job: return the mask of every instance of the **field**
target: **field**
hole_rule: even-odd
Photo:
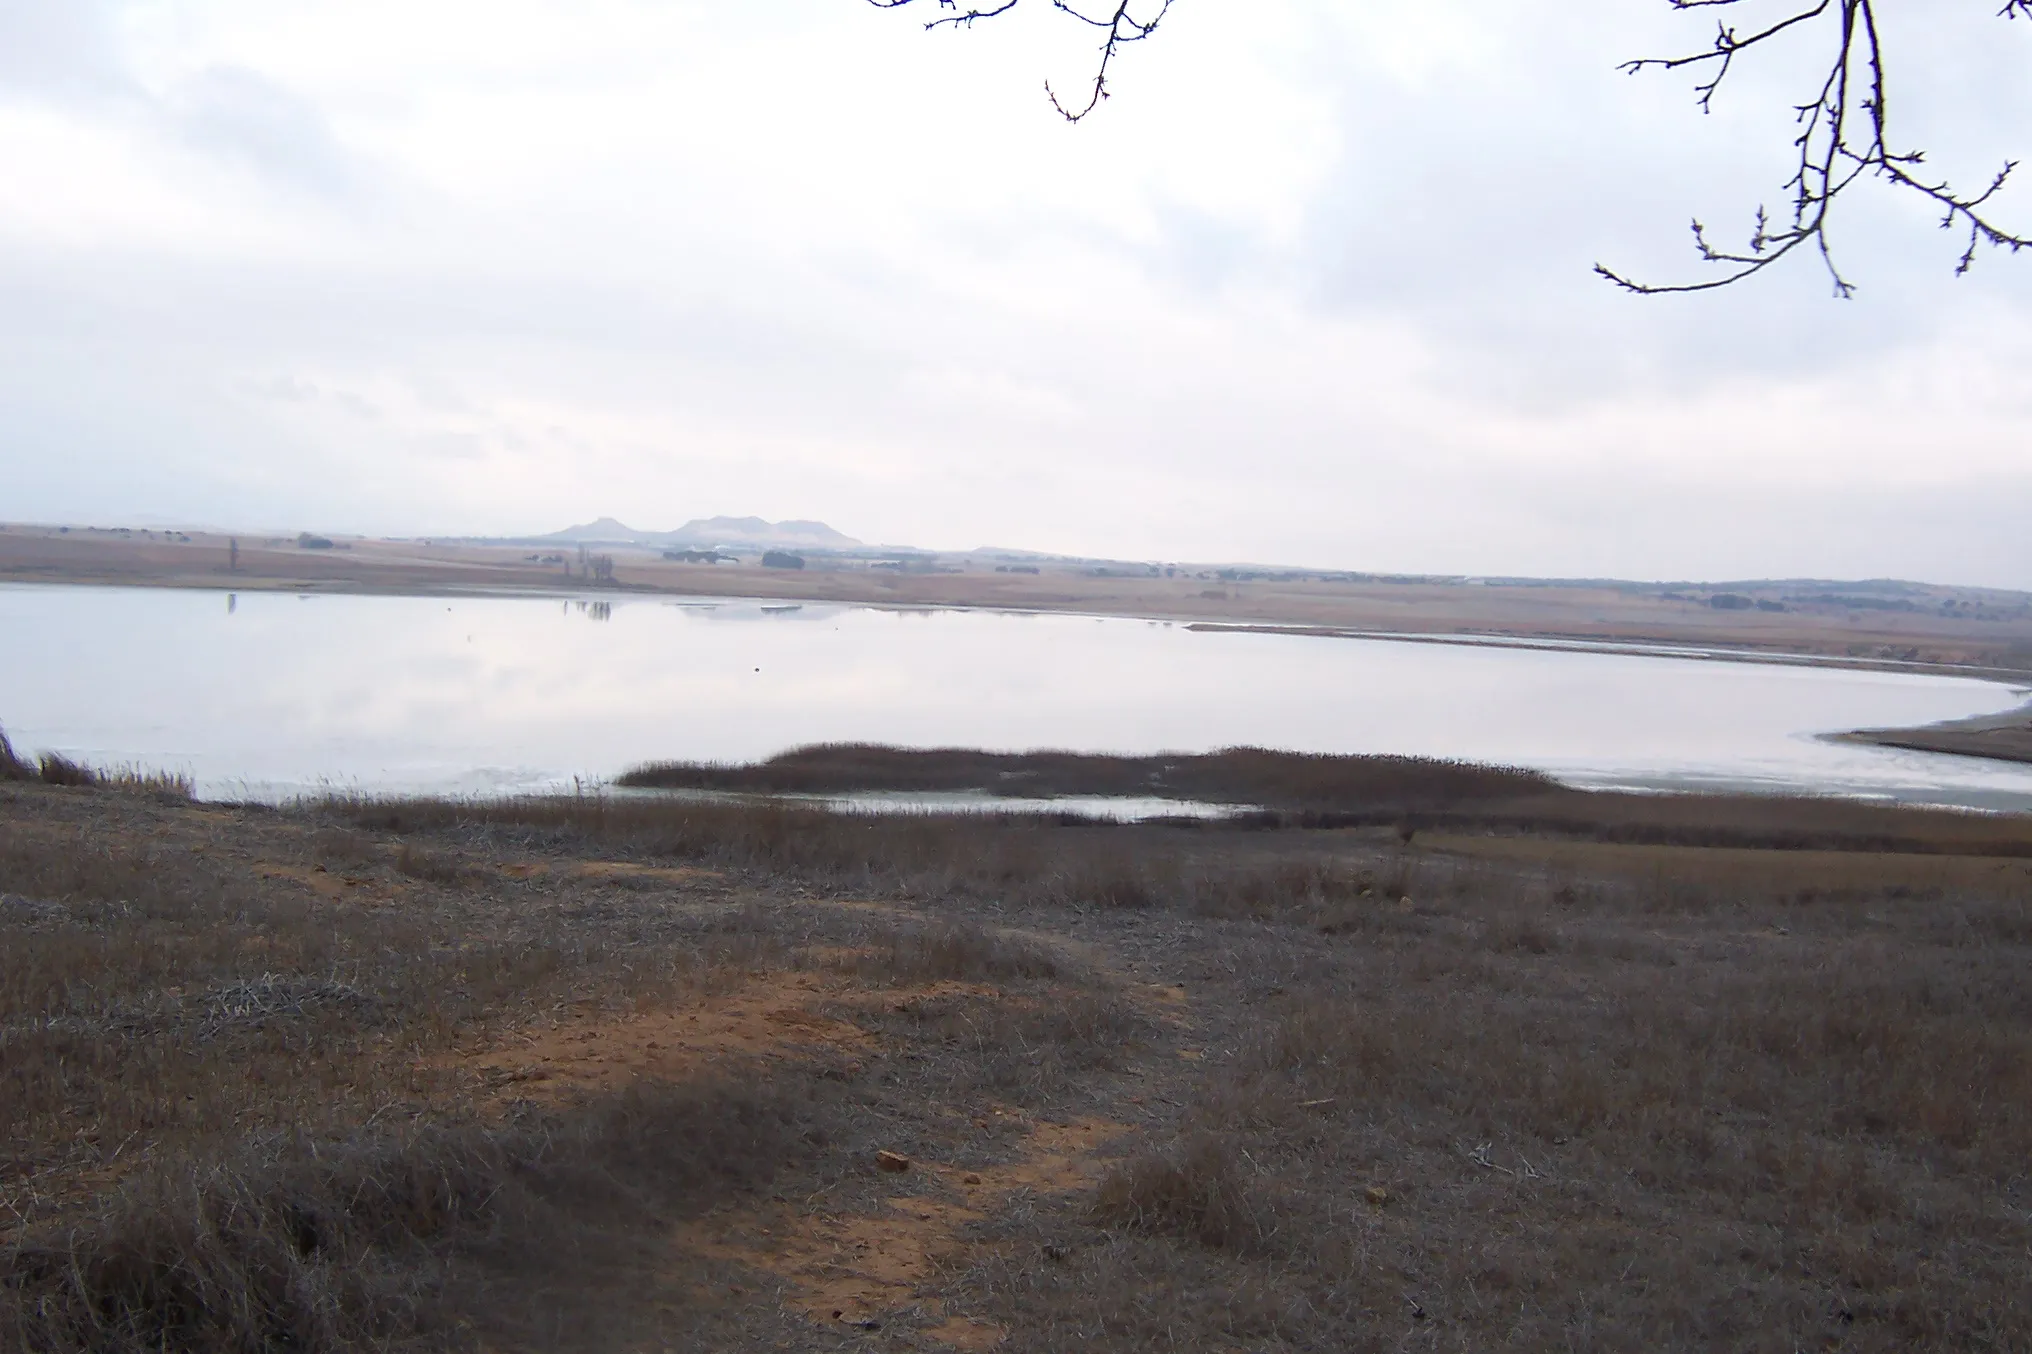
[[[1322,828],[1323,817],[1122,827],[1053,820],[835,816],[808,809],[597,797],[488,805],[337,800],[280,810],[198,804],[146,777],[57,785],[17,759],[0,783],[0,1347],[38,1351],[243,1350],[2007,1350],[2031,1347],[2032,822],[1740,800],[1568,799],[1524,813],[1531,786],[1448,800],[1398,767],[1376,784],[1422,786],[1424,820]],[[1335,812],[1363,818],[1342,774]]]

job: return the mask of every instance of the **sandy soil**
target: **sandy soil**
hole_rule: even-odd
[[[1329,580],[1313,577],[1220,578],[1214,566],[1175,566],[1170,574],[1129,576],[1141,567],[1070,561],[1040,562],[1036,574],[999,572],[994,561],[978,556],[942,556],[932,574],[873,568],[873,561],[813,558],[805,571],[670,562],[651,551],[614,551],[615,581],[598,587],[571,572],[576,553],[562,546],[521,547],[387,540],[341,540],[332,550],[302,550],[293,537],[241,538],[238,569],[229,568],[229,539],[202,533],[0,525],[0,581],[407,594],[630,593],[754,597],[876,605],[981,607],[1143,617],[1199,623],[1297,627],[1309,633],[1351,632],[1693,646],[1918,668],[1945,666],[2012,674],[2032,672],[2032,596],[1940,587],[1909,598],[1913,610],[1858,609],[1817,585],[1728,586],[1786,606],[1784,611],[1715,609],[1693,593],[1668,597],[1666,588],[1596,583],[1509,585],[1438,581]]]

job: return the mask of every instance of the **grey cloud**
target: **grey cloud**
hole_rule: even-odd
[[[1895,210],[1863,212],[1853,242],[1865,298],[1837,306],[1809,270],[1699,302],[1624,298],[1587,274],[1594,258],[1681,267],[1686,214],[1747,206],[1768,183],[1735,161],[1737,139],[1668,91],[1666,119],[1559,32],[1519,56],[1536,92],[1395,80],[1351,62],[1330,92],[1344,144],[1293,243],[1253,220],[1143,194],[1159,230],[1144,234],[1020,181],[1056,165],[1011,160],[1016,191],[955,200],[895,224],[922,252],[842,226],[754,220],[737,175],[684,160],[605,161],[573,184],[487,184],[526,208],[485,220],[449,186],[389,181],[400,229],[353,230],[333,213],[259,215],[262,201],[357,200],[376,183],[318,106],[276,74],[222,65],[119,116],[147,118],[155,155],[214,193],[168,145],[242,167],[253,179],[202,204],[281,228],[242,258],[150,239],[25,239],[0,252],[0,442],[10,513],[73,518],[135,513],[418,531],[597,515],[631,482],[715,497],[694,509],[831,517],[869,537],[1428,570],[1585,573],[1895,572],[2026,585],[2032,483],[1957,481],[1914,491],[1886,473],[1846,482],[1840,448],[1810,447],[1796,475],[1730,477],[1671,416],[1717,386],[1845,379],[1856,407],[1955,422],[1933,393],[1883,398],[1853,373],[1884,354],[1923,353],[1974,325],[2004,348],[2029,340],[1983,315],[2032,301],[2032,263],[1998,261],[1964,285],[1912,243],[1937,243]],[[1655,410],[1658,455],[1592,471],[1578,457],[1523,468],[1472,440],[1485,429],[1523,445],[1585,435],[1591,405]],[[49,66],[119,83],[120,52],[100,21],[40,33]],[[712,226],[629,188],[637,175],[713,184]],[[1400,338],[1434,368],[1364,372],[1359,356]],[[67,0],[0,0],[0,38],[27,21],[68,9]],[[537,490],[498,488],[517,456],[561,468]],[[1718,435],[1770,448],[1755,398]],[[1071,302],[1053,295],[1059,257],[1098,279]],[[794,146],[754,172],[797,175]],[[1960,428],[1995,435],[2002,402]],[[1629,0],[1574,0],[1586,20]],[[600,137],[601,97],[577,134]]]
[[[273,181],[328,196],[343,195],[356,185],[358,174],[318,106],[253,70],[220,65],[184,83],[164,107],[164,116],[185,143],[203,152],[235,162]]]
[[[133,85],[123,65],[108,18],[116,6],[111,0],[0,0],[0,94],[43,98],[96,99],[133,94]]]
[[[1782,207],[1788,117],[1785,79],[1741,80],[1716,116],[1698,114],[1685,76],[1628,77],[1612,71],[1614,58],[1650,50],[1645,37],[1595,4],[1578,17],[1600,19],[1599,33],[1578,22],[1536,32],[1529,16],[1512,16],[1517,44],[1500,69],[1412,87],[1378,71],[1351,70],[1335,92],[1344,148],[1292,267],[1319,306],[1334,313],[1396,316],[1473,359],[1462,366],[1462,382],[1496,400],[1582,404],[1605,392],[1684,390],[1745,377],[1818,376],[1888,352],[1934,343],[1987,298],[2032,303],[2032,267],[1991,256],[1970,279],[1952,277],[1955,248],[1887,189],[1865,183],[1848,201],[1837,231],[1845,268],[1864,289],[1858,301],[1838,306],[1816,261],[1807,257],[1731,292],[1694,297],[1630,298],[1590,274],[1597,260],[1661,282],[1701,276],[1686,224],[1697,215],[1725,242],[1747,237],[1759,201]],[[2013,126],[2032,152],[2032,101],[2012,78],[1992,79],[1987,107],[1970,107],[1947,65],[1913,64],[1900,87],[1910,108],[1947,102],[1958,117],[1913,124],[1915,135],[1945,138],[1983,153]],[[2015,216],[2032,229],[2032,189],[2016,193]],[[1975,23],[1960,38],[1980,42],[1989,30]]]
[[[0,0],[0,96],[58,103],[88,114],[126,122],[248,169],[272,181],[333,197],[355,188],[361,176],[316,105],[256,71],[236,66],[215,66],[184,82],[166,97],[155,96],[134,78],[114,22],[123,0]]]

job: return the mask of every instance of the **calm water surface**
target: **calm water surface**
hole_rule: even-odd
[[[1665,789],[1722,786],[1835,793],[2032,810],[2032,767],[1828,743],[1818,733],[1997,713],[2024,701],[2010,686],[1972,680],[1649,657],[1192,631],[1141,620],[728,601],[386,598],[0,586],[0,619],[10,656],[0,663],[0,719],[22,749],[52,749],[93,763],[136,763],[191,772],[206,797],[277,797],[328,786],[379,792],[489,793],[562,787],[652,759],[753,759],[815,740],[1145,752],[1250,744],[1325,752],[1414,754],[1538,766],[1582,785]]]

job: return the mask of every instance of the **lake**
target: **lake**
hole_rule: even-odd
[[[1242,744],[1324,752],[1413,754],[1537,767],[1584,786],[1822,792],[1997,809],[2032,810],[2032,767],[1827,742],[1815,735],[1857,727],[1906,725],[2005,711],[2025,698],[2008,686],[1970,679],[1642,656],[1188,630],[1134,619],[671,598],[410,598],[0,585],[8,658],[0,667],[0,719],[22,751],[52,749],[86,762],[186,770],[206,797],[277,799],[322,788],[477,795],[555,789],[654,759],[750,760],[818,740],[1116,752],[1197,751]]]

